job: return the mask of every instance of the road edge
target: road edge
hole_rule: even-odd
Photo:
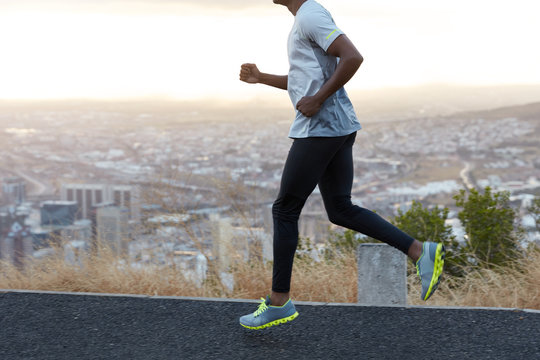
[[[259,303],[261,300],[248,299],[226,298],[193,297],[179,296],[164,296],[154,295],[132,294],[106,293],[80,292],[47,291],[41,290],[10,289],[0,289],[0,294],[5,293],[17,293],[61,295],[84,296],[109,297],[123,297],[147,299],[159,299],[180,300],[199,301],[216,302]],[[524,312],[540,314],[540,310],[533,309],[519,308],[487,307],[470,307],[418,305],[409,305],[405,306],[399,305],[371,305],[355,303],[339,303],[323,302],[295,301],[295,305],[322,306],[368,307],[381,307],[417,309],[432,309],[455,310],[479,310]]]

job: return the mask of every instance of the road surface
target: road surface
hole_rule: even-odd
[[[540,359],[540,312],[515,310],[464,309],[404,307],[372,307],[353,305],[298,305],[299,317],[291,323],[260,331],[247,330],[238,325],[238,316],[255,310],[256,304],[245,301],[211,301],[135,296],[102,296],[0,291],[0,359],[279,359],[522,359]]]

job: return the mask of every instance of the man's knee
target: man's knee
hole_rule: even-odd
[[[350,196],[343,196],[339,197],[334,197],[327,206],[327,210],[329,221],[339,226],[347,226],[350,221],[353,212],[355,207],[351,201]]]
[[[346,215],[346,214],[338,212],[331,212],[333,213],[328,213],[329,221],[334,224],[340,226],[347,227],[349,220],[349,219]]]
[[[301,211],[305,202],[305,199],[302,199],[289,194],[285,194],[285,195],[278,197],[273,204],[272,208],[272,212],[274,219],[289,221],[298,221]]]

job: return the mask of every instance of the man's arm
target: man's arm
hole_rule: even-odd
[[[255,64],[251,64],[242,64],[240,74],[240,80],[252,84],[261,83],[270,86],[285,90],[287,90],[288,76],[286,75],[281,76],[279,75],[274,75],[260,72]]]
[[[363,58],[354,45],[345,35],[341,35],[327,48],[327,53],[340,58],[339,62],[334,73],[330,78],[319,90],[314,96],[303,97],[297,104],[297,109],[304,115],[310,117],[316,114],[320,109],[324,101],[347,83],[357,71],[363,61]]]

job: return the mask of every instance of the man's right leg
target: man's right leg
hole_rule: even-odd
[[[347,141],[334,157],[327,167],[319,183],[319,187],[329,219],[334,224],[348,228],[384,242],[394,247],[408,255],[409,251],[415,242],[413,238],[390,223],[374,212],[351,203],[351,193],[354,173],[353,168],[353,159],[352,150],[355,139],[355,134],[351,134]],[[417,256],[410,256],[415,261],[420,255]]]
[[[399,229],[372,211],[362,208],[351,203],[351,192],[353,176],[352,148],[354,141],[354,133],[336,154],[328,166],[320,181],[319,186],[329,218],[333,223],[359,232],[384,242],[400,250],[411,258],[416,265],[422,284],[422,299],[427,300],[437,288],[443,269],[445,250],[443,244],[430,242],[421,243]]]

